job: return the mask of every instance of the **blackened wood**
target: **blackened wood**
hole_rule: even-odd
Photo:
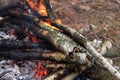
[[[31,52],[33,51],[27,52],[22,52],[18,51],[20,52],[16,51],[1,51],[0,53],[0,57],[5,58],[3,59],[17,60],[21,61],[26,60],[49,60],[54,62],[58,62],[67,63],[68,64],[69,63],[73,63],[78,64],[75,62],[70,60],[70,58],[66,55],[61,52],[45,52],[41,50],[42,51],[35,51]]]
[[[27,49],[41,49],[46,50],[44,49],[48,50],[46,49],[52,50],[53,48],[49,45],[43,42],[35,43],[31,42],[17,41],[11,41],[4,40],[0,41],[0,50],[14,50]]]
[[[9,33],[10,30],[14,30],[14,35],[18,36],[17,37],[17,39],[22,40],[24,40],[26,36],[23,31],[23,30],[20,26],[20,25],[13,24],[9,22],[4,20],[5,21],[1,21],[0,26],[1,26],[0,31],[7,33]],[[10,18],[9,20],[11,20]]]
[[[18,5],[18,0],[0,0],[0,13],[2,11],[6,11],[8,9],[14,8],[18,6],[19,4]]]
[[[36,23],[35,20],[31,17],[30,16],[25,16],[25,15],[15,15],[15,14],[11,14],[12,16],[11,17],[13,17],[13,18],[10,18],[3,21],[2,22],[8,22],[12,24],[19,25],[21,28],[23,33],[24,33],[24,35],[28,36],[28,35],[26,35],[26,29],[29,34],[29,32],[32,32],[35,37],[46,42],[49,44],[49,42],[46,37],[45,37],[41,33],[39,33],[39,30],[38,27],[36,27],[36,25],[33,24]],[[14,16],[14,17],[13,16]]]
[[[40,60],[44,59],[47,60],[48,58],[42,56],[42,53],[44,52],[23,52],[9,51],[5,51],[7,52],[1,51],[0,54],[0,56],[6,58],[4,59],[17,60],[21,60],[19,61],[24,60],[37,60],[35,59]]]

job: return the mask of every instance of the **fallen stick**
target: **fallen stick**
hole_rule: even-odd
[[[83,45],[88,51],[89,53],[90,51],[90,54],[94,57],[96,61],[103,65],[105,69],[106,68],[115,78],[116,76],[116,79],[120,80],[120,74],[117,70],[117,69],[114,68],[101,54],[97,52],[97,51],[87,39],[87,38],[82,35],[76,30],[61,24],[57,23],[55,23],[57,28],[58,27],[61,29],[68,35],[78,43]]]

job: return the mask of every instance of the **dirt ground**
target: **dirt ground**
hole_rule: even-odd
[[[96,28],[88,34],[86,36],[91,40],[95,38],[95,35],[92,33],[94,32],[96,33],[99,39],[105,40],[109,40],[111,41],[113,45],[113,49],[108,53],[111,54],[112,54],[118,57],[119,55],[120,57],[120,0],[51,0],[51,3],[53,7],[53,9],[57,17],[61,19],[63,24],[65,24],[73,28],[78,29],[88,29],[91,24],[95,25]]]

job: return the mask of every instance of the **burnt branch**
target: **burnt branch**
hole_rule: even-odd
[[[0,0],[0,12],[5,11],[9,9],[18,7],[19,4],[18,0]]]
[[[61,52],[45,52],[42,50],[40,51],[29,51],[25,52],[17,51],[2,51],[0,52],[0,56],[6,59],[15,60],[19,61],[30,60],[49,60],[54,62],[67,63],[67,64],[70,63],[78,64],[78,62],[73,61],[69,58],[70,57],[66,55]]]
[[[31,49],[41,49],[46,50],[44,49],[48,50],[46,49],[52,50],[53,49],[50,45],[46,44],[43,42],[35,43],[31,42],[17,41],[11,41],[3,40],[5,41],[1,40],[0,43],[0,50],[18,50]]]

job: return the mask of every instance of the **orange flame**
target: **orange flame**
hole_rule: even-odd
[[[26,0],[29,4],[32,9],[35,9],[34,3],[30,0]]]
[[[31,7],[35,9],[36,8],[37,8],[38,13],[43,16],[47,16],[47,12],[46,8],[43,3],[43,0],[38,0],[37,3],[36,7],[35,7],[34,3],[30,0],[27,0],[27,1]],[[54,26],[51,25],[50,21],[43,21],[45,25],[46,25],[56,30],[60,30]],[[57,23],[61,24],[61,20],[59,19],[54,19],[53,21],[57,22]]]
[[[45,6],[43,5],[42,0],[38,0],[37,5],[38,9],[38,13],[42,15],[43,16],[47,16],[47,11]]]
[[[35,6],[35,3],[31,0],[27,0],[27,1],[32,9],[36,10],[36,7],[38,12],[38,13],[43,16],[47,16],[47,11],[45,6],[44,5],[42,0],[38,0],[37,2],[37,6]]]
[[[49,21],[43,21],[44,24],[52,28],[52,29],[59,30],[59,29],[54,26],[53,27]]]

